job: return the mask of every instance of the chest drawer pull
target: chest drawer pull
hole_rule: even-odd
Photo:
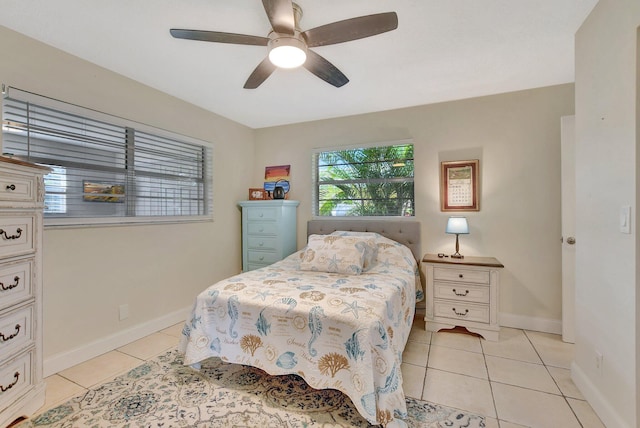
[[[468,295],[469,294],[469,290],[465,290],[465,292],[463,293],[457,292],[455,288],[451,290],[453,291],[453,293],[457,296],[463,297]]]
[[[20,324],[16,324],[15,328],[16,332],[8,336],[4,336],[4,334],[0,332],[0,341],[1,339],[4,343],[5,342],[14,338],[19,334],[21,326]]]
[[[2,235],[3,239],[8,240],[12,240],[20,238],[22,233],[22,229],[21,228],[17,228],[16,230],[16,234],[12,235],[8,235],[4,229],[0,229],[0,235]]]
[[[469,313],[469,309],[464,309],[466,310],[462,313],[463,312],[457,312],[455,308],[452,308],[453,312],[458,316],[464,317],[465,316]]]
[[[12,185],[7,185],[6,188],[8,190],[14,191],[16,188],[15,184],[10,184]]]
[[[15,378],[14,382],[13,382],[6,387],[2,385],[0,385],[0,392],[5,392],[12,388],[15,384],[16,385],[19,379],[20,374],[19,372],[15,372],[14,377]]]
[[[15,276],[14,279],[15,283],[7,286],[4,285],[4,283],[0,282],[0,286],[2,290],[3,291],[7,291],[17,287],[19,283],[20,278],[19,276]]]

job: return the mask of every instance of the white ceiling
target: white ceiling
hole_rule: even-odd
[[[574,34],[598,1],[591,0],[296,0],[303,10],[300,26],[302,30],[357,16],[393,11],[398,15],[398,29],[369,38],[313,49],[337,67],[351,80],[341,88],[331,86],[304,69],[277,70],[256,90],[243,89],[244,81],[267,53],[267,47],[223,44],[174,39],[168,34],[171,27],[239,33],[266,37],[271,28],[260,0],[118,0],[100,1],[76,0],[0,0],[0,24],[154,88],[253,128],[259,128],[412,106],[565,83],[574,82]]]

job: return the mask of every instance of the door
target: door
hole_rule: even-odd
[[[575,339],[575,247],[576,243],[575,234],[575,209],[576,205],[575,184],[575,116],[563,116],[561,120],[561,201],[562,223],[562,339],[566,342],[574,343]]]

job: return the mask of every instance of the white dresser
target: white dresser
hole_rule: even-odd
[[[44,190],[43,175],[49,172],[48,168],[0,156],[0,427],[5,427],[20,416],[30,416],[45,403],[45,386],[42,376],[42,248]]]
[[[242,237],[243,271],[248,271],[264,267],[282,259],[296,251],[297,247],[297,207],[300,201],[280,200],[260,200],[256,201],[243,201],[238,203],[242,208]]]
[[[446,257],[441,258],[434,254],[428,254],[423,257],[422,263],[426,277],[427,293],[425,322],[427,331],[437,331],[444,328],[452,328],[458,326],[464,327],[469,331],[482,335],[487,340],[497,341],[499,336],[498,306],[499,290],[499,278],[500,270],[504,267],[497,259],[490,257],[476,257],[466,256],[462,259],[458,259]]]

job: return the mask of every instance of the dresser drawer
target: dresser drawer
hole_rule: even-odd
[[[0,217],[0,257],[23,254],[34,250],[33,234],[35,222],[35,216],[18,216],[14,217]]]
[[[254,223],[247,223],[247,233],[251,235],[277,235],[278,225],[275,223],[265,223],[258,222]]]
[[[33,349],[32,350],[19,356],[16,358],[7,362],[2,362],[0,372],[0,409],[11,403],[33,384],[33,376],[32,378],[34,360]]]
[[[24,346],[34,339],[33,323],[34,311],[34,306],[32,304],[16,310],[0,315],[0,355],[7,355],[8,352]]]
[[[277,238],[273,237],[260,237],[250,236],[247,240],[248,244],[248,248],[252,249],[273,250],[277,249],[278,243]]]
[[[0,199],[4,201],[36,201],[36,192],[37,186],[35,177],[9,176],[0,173]]]
[[[434,268],[434,281],[452,281],[486,285],[490,285],[490,272],[486,270],[456,269]]]
[[[464,284],[456,284],[446,283],[434,283],[434,298],[447,299],[461,301],[467,301],[483,303],[490,303],[490,288],[487,286],[480,286]]]
[[[249,221],[264,220],[269,220],[273,221],[276,220],[278,213],[278,209],[271,207],[251,207],[253,208],[248,208],[247,217]]]
[[[259,251],[248,251],[248,262],[250,263],[267,264],[271,264],[279,260],[278,256],[275,252]]]
[[[32,273],[34,260],[31,258],[16,262],[0,265],[0,310],[10,305],[26,299],[33,295],[32,280]]]
[[[490,323],[490,313],[489,306],[485,305],[462,302],[446,301],[435,300],[434,307],[435,316],[438,317],[485,323]]]

